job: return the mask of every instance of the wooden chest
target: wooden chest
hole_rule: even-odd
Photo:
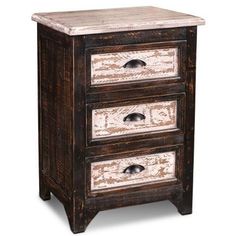
[[[83,232],[88,224],[99,211],[119,207],[169,199],[182,215],[192,213],[194,121],[196,49],[197,25],[204,24],[204,20],[198,17],[153,7],[138,7],[118,9],[52,13],[36,13],[32,17],[38,24],[38,94],[39,116],[39,162],[40,196],[43,200],[49,200],[52,192],[64,205],[73,233]]]

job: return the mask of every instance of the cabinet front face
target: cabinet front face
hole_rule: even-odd
[[[88,105],[88,122],[87,127],[88,133],[88,142],[94,141],[100,141],[112,139],[118,139],[123,137],[136,136],[144,134],[148,136],[150,134],[158,134],[166,132],[183,131],[183,122],[185,110],[185,94],[180,94],[178,95],[164,96],[162,97],[137,100],[126,102],[121,102],[93,104]]]
[[[92,158],[88,160],[87,165],[87,180],[89,184],[88,191],[88,195],[103,193],[120,190],[128,191],[138,187],[153,185],[167,185],[174,182],[181,181],[182,175],[183,147],[181,146],[170,147],[159,149],[151,149],[147,151],[131,152],[125,154],[115,155],[98,158]]]

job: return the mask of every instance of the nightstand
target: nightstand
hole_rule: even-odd
[[[97,213],[103,210],[137,204],[141,204],[169,199],[182,215],[192,213],[193,167],[195,83],[197,25],[203,25],[205,20],[194,16],[153,7],[136,7],[130,8],[69,12],[36,13],[31,18],[38,23],[38,96],[39,118],[39,163],[40,197],[44,200],[49,200],[51,192],[64,204],[71,228],[74,233],[82,232]]]

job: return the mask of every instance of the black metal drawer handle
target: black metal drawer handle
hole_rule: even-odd
[[[144,120],[146,118],[145,115],[144,115],[140,113],[132,113],[130,114],[125,117],[124,118],[123,120],[124,122],[129,121],[137,121]]]
[[[128,174],[133,174],[142,172],[145,168],[141,165],[132,165],[128,167],[122,172]]]
[[[122,67],[127,68],[137,68],[146,66],[146,63],[143,61],[138,59],[134,59],[129,61]]]

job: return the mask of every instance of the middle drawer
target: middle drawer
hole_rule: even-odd
[[[185,94],[179,94],[177,95],[171,95],[154,98],[148,98],[136,100],[132,100],[127,102],[99,103],[88,105],[87,120],[88,118],[88,141],[99,140],[103,140],[126,137],[127,138],[131,136],[146,134],[146,135],[155,133],[157,135],[158,133],[178,131],[183,129],[183,124],[185,101]]]

